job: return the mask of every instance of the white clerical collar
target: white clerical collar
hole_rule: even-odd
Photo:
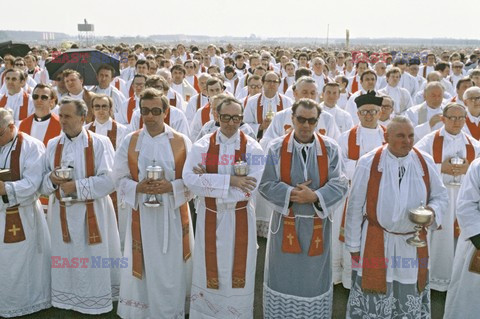
[[[63,137],[63,144],[68,143],[81,143],[83,144],[83,148],[84,147],[88,146],[87,133],[84,126],[81,131],[76,137],[70,138],[63,132],[62,131]]]
[[[410,154],[410,151],[406,156],[402,157],[398,157],[391,153],[387,146],[387,148],[386,149],[388,158],[395,160],[399,163],[399,167],[400,165],[404,165]]]
[[[439,107],[435,108],[430,107],[427,103],[428,102],[425,102],[426,108],[427,106],[427,110],[430,114],[430,112],[433,113],[437,113],[442,111],[442,106],[440,105]]]
[[[269,98],[264,95],[266,94],[262,94],[263,103],[264,101],[265,103],[263,104],[269,103],[276,104],[277,100],[278,93],[277,93],[271,98]]]

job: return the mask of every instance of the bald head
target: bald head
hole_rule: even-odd
[[[394,156],[398,157],[402,157],[407,156],[410,151],[412,150],[414,142],[414,129],[412,123],[407,117],[399,116],[394,118],[393,118],[387,127],[386,139],[388,144],[388,149]]]

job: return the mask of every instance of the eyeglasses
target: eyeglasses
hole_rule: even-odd
[[[375,116],[379,111],[374,109],[372,110],[362,110],[358,111],[359,114],[363,116],[367,116],[365,115],[369,114],[373,116]]]
[[[471,100],[475,102],[480,102],[480,96],[476,96],[478,97],[469,97],[468,100]]]
[[[21,63],[15,63],[15,66],[25,66],[25,64]]]
[[[385,109],[389,109],[394,108],[390,105],[381,105],[381,107]]]
[[[464,68],[462,67],[464,66],[453,66],[453,68],[460,69]]]
[[[450,120],[455,122],[456,121],[462,121],[466,120],[466,116],[443,116],[446,118]]]
[[[98,104],[94,104],[93,106],[94,110],[98,111],[99,110],[107,110],[111,107],[107,104],[101,104],[103,105]]]
[[[277,80],[265,80],[264,83],[278,83],[281,81]]]
[[[295,114],[295,117],[300,124],[305,124],[307,121],[309,125],[313,125],[317,123],[318,122],[318,118],[307,118],[300,116],[296,116]]]
[[[234,123],[239,123],[243,120],[243,116],[241,115],[233,115],[223,114],[219,114],[220,121],[224,123],[229,123],[232,119]]]
[[[153,116],[157,116],[161,115],[163,111],[162,108],[158,107],[151,108],[141,107],[140,110],[141,115],[149,115],[147,114],[152,113]]]
[[[47,95],[43,95],[33,94],[32,97],[33,100],[36,100],[40,98],[42,101],[46,101],[50,99],[51,98]]]
[[[194,69],[194,66],[185,66],[186,69]]]
[[[249,88],[254,89],[261,89],[262,87],[262,85],[249,85]]]

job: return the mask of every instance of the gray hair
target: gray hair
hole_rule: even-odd
[[[75,105],[76,112],[75,110],[75,112],[77,116],[86,116],[87,114],[87,107],[86,103],[82,100],[73,99],[70,97],[66,97],[62,98],[59,104],[60,104],[60,107],[66,104],[70,104],[71,103]]]
[[[392,101],[392,107],[394,110],[395,103],[394,99],[388,95],[384,94],[379,94],[377,95],[385,99],[390,99],[388,100]]]
[[[0,108],[0,126],[1,128],[5,128],[11,124],[14,124],[13,114],[12,110],[4,108]]]
[[[464,100],[465,100],[469,99],[472,94],[473,96],[473,93],[477,93],[480,94],[480,87],[479,87],[474,86],[469,88],[464,92],[463,99]]]
[[[426,87],[425,85],[424,94],[425,94],[429,91],[435,88],[440,88],[444,93],[445,89],[444,87],[440,82],[436,81],[432,81],[432,82],[427,83]]]
[[[305,83],[313,83],[317,89],[318,91],[318,88],[316,82],[314,78],[310,76],[302,76],[296,81],[292,87],[293,92],[294,91],[298,89],[297,88]]]
[[[387,132],[394,126],[398,124],[408,124],[413,127],[413,125],[411,121],[408,117],[404,116],[395,116],[395,117],[391,119],[387,126]]]
[[[453,108],[458,108],[462,109],[465,113],[466,115],[466,109],[463,105],[453,102],[449,103],[448,103],[443,110],[442,115],[443,116],[445,117],[447,114],[448,110],[452,109]]]

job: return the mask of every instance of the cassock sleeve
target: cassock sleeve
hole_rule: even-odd
[[[38,141],[32,141],[24,139],[21,153],[20,162],[22,177],[20,180],[12,182],[6,182],[5,184],[7,191],[9,201],[8,206],[14,206],[18,204],[23,205],[30,205],[33,201],[33,197],[42,183],[42,179],[43,165],[45,153],[45,149],[42,143]]]
[[[78,199],[83,201],[99,199],[108,195],[114,191],[114,183],[112,178],[112,174],[114,157],[114,152],[113,147],[108,138],[105,136],[96,135],[97,138],[93,140],[95,168],[95,175],[84,179],[79,179],[75,181],[76,185]]]
[[[259,187],[259,192],[270,204],[274,210],[284,215],[288,215],[289,212],[290,202],[289,202],[291,191],[295,188],[285,183],[280,180],[280,160],[281,142],[280,140],[273,144],[269,149],[265,167]]]
[[[45,154],[43,158],[43,179],[40,190],[41,194],[48,195],[52,194],[57,188],[53,184],[50,179],[50,174],[52,174],[54,169],[53,164],[54,155],[56,146],[58,142],[59,138],[56,138],[49,140]]]
[[[476,159],[470,166],[460,188],[457,201],[457,217],[461,232],[463,238],[467,239],[476,235],[480,234],[480,160]]]
[[[320,217],[324,218],[334,211],[336,204],[342,200],[348,189],[348,182],[343,172],[343,167],[339,145],[335,143],[330,143],[328,150],[327,148],[329,166],[328,171],[328,182],[323,186],[315,191],[319,200],[323,213],[316,209],[317,213]]]

